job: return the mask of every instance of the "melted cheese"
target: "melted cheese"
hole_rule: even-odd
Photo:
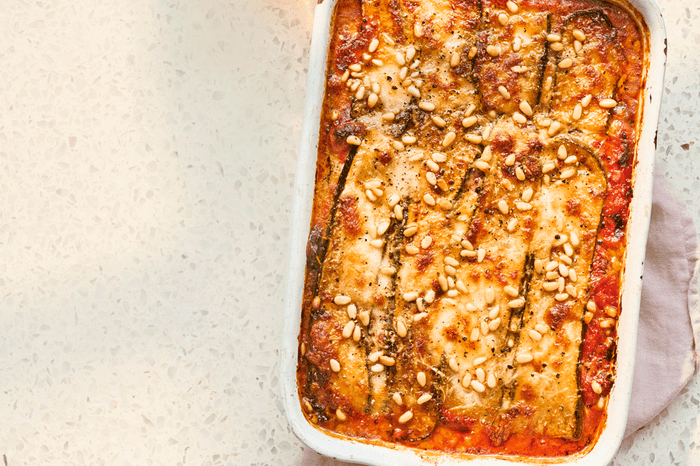
[[[398,441],[415,442],[427,439],[442,422],[468,430],[478,423],[496,448],[513,435],[575,439],[581,432],[581,397],[578,374],[584,312],[596,242],[607,190],[606,175],[593,148],[604,132],[611,112],[601,101],[614,98],[622,54],[605,34],[610,25],[601,11],[588,11],[561,18],[528,3],[515,13],[497,3],[441,0],[403,1],[362,1],[364,25],[348,42],[366,45],[347,54],[340,69],[349,79],[343,85],[351,103],[339,134],[355,146],[337,179],[337,198],[318,290],[321,308],[312,325],[308,359],[319,372],[313,381],[324,416],[339,408],[345,415],[386,421],[384,434]],[[578,116],[576,108],[593,89],[597,94]],[[587,43],[575,46],[574,31],[584,31]],[[562,37],[553,48],[547,35],[554,32]],[[349,296],[351,304],[335,303],[336,296]],[[341,370],[329,369],[329,357],[339,362]],[[349,337],[348,328],[360,329]]]

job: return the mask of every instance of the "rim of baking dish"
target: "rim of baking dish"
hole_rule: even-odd
[[[642,121],[637,147],[637,164],[633,177],[634,193],[630,210],[621,312],[618,327],[616,374],[608,405],[606,423],[594,447],[569,457],[549,458],[459,455],[417,450],[400,445],[381,442],[369,443],[339,436],[312,426],[302,413],[297,384],[298,340],[306,260],[306,247],[310,225],[321,112],[324,98],[332,13],[337,0],[320,1],[315,10],[307,85],[307,93],[295,180],[284,308],[284,325],[280,358],[281,391],[286,417],[296,436],[309,447],[326,456],[368,465],[400,464],[407,466],[457,464],[486,466],[526,464],[564,464],[580,466],[599,466],[609,463],[618,449],[624,435],[631,393],[637,335],[637,328],[646,242],[650,218],[654,157],[667,51],[666,29],[660,10],[654,0],[629,0],[629,4],[648,27],[648,64],[645,77],[644,100],[640,106]],[[620,6],[627,7],[623,1],[613,1]]]

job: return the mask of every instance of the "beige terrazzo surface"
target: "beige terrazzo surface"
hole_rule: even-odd
[[[9,465],[297,465],[302,448],[287,426],[279,398],[278,355],[288,232],[296,158],[305,93],[313,0],[217,2],[15,0],[0,3],[0,352],[0,453]],[[680,3],[660,0],[669,32],[669,57],[657,155],[674,188],[700,225],[699,133],[700,76],[700,0]],[[613,465],[700,465],[700,378],[696,378],[662,415],[623,446]]]

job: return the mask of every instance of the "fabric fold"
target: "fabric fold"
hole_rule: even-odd
[[[692,219],[680,201],[669,191],[667,181],[658,168],[655,172],[651,219],[646,253],[639,322],[638,340],[629,416],[625,433],[626,437],[645,425],[660,413],[678,394],[698,369],[696,346],[700,333],[700,312],[698,304],[698,250],[697,235]]]

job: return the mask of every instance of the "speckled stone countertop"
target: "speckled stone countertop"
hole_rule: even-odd
[[[278,364],[288,231],[305,90],[313,6],[312,0],[163,2],[42,0],[0,2],[0,431],[0,452],[8,465],[297,465],[303,448],[286,423],[279,396]],[[681,3],[661,0],[669,35],[669,55],[657,153],[659,163],[700,226],[700,187],[697,136],[700,132],[700,53],[700,0]],[[700,465],[700,380],[697,376],[669,408],[622,447],[614,465]]]

